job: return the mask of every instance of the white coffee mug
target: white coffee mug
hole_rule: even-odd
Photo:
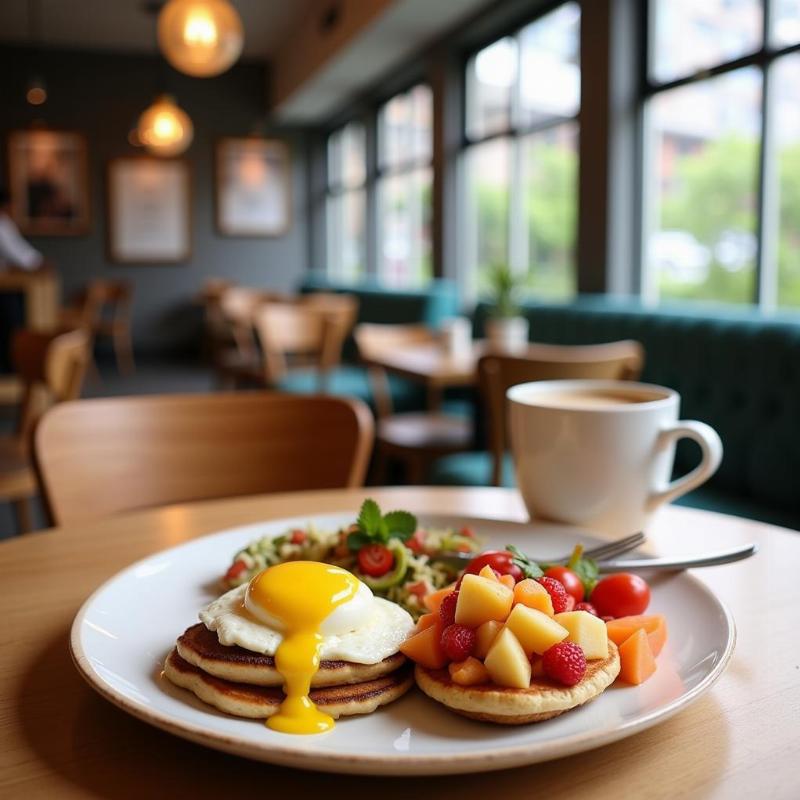
[[[677,392],[664,387],[622,381],[564,380],[532,382],[515,386],[508,390],[511,444],[518,486],[531,517],[563,522],[620,536],[644,529],[655,509],[701,485],[718,469],[722,455],[722,443],[717,433],[704,422],[678,420],[680,398]],[[700,465],[681,478],[671,481],[676,441],[687,437],[699,443],[703,455]]]
[[[472,323],[467,317],[453,317],[443,321],[441,327],[441,339],[444,350],[448,357],[457,360],[461,360],[470,356],[472,344]]]

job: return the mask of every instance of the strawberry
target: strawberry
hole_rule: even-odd
[[[567,686],[573,686],[581,681],[586,671],[586,660],[584,652],[579,645],[569,642],[561,642],[547,649],[542,657],[542,664],[545,675],[551,679]]]
[[[441,635],[440,644],[445,654],[450,661],[461,662],[472,654],[476,641],[476,636],[475,631],[465,626],[456,624],[451,624],[444,629]]]
[[[439,613],[444,627],[445,627],[455,624],[455,613],[458,596],[458,591],[454,591],[444,597],[439,609]]]
[[[567,610],[568,603],[566,590],[563,584],[559,581],[551,577],[543,577],[536,580],[545,588],[550,596],[552,602],[554,613],[561,613]]]
[[[565,610],[569,612],[575,610],[576,603],[575,598],[571,594],[567,594],[567,601]]]

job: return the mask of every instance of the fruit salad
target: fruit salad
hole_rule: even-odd
[[[452,582],[457,577],[458,571],[430,560],[440,553],[477,553],[481,548],[481,542],[469,528],[437,530],[419,528],[415,516],[405,511],[391,511],[384,514],[374,501],[368,499],[363,504],[357,519],[353,524],[341,529],[325,531],[313,526],[293,529],[278,537],[264,537],[250,543],[236,554],[222,580],[225,590],[244,584],[266,567],[287,561],[304,560],[319,561],[340,566],[352,572],[378,595],[401,605],[416,619],[425,612],[424,598]]]
[[[418,664],[430,670],[448,669],[452,682],[464,686],[492,683],[506,688],[527,689],[533,679],[545,678],[566,687],[577,685],[585,675],[588,662],[609,657],[609,639],[619,647],[621,681],[635,685],[644,682],[655,672],[657,657],[667,638],[666,620],[662,615],[645,615],[650,598],[649,587],[641,577],[623,572],[598,579],[597,564],[582,556],[582,547],[577,546],[567,565],[539,565],[511,545],[505,550],[479,554],[468,566],[458,581],[426,596],[423,601],[428,613],[420,617],[414,632],[401,647],[403,653]]]

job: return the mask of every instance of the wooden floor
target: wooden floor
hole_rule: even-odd
[[[98,358],[100,375],[88,376],[83,397],[105,397],[147,394],[205,392],[213,388],[210,368],[204,364],[194,361],[171,361],[148,359],[137,356],[137,370],[135,374],[127,377],[118,375],[112,359]],[[14,525],[10,505],[6,503],[0,503],[0,540],[14,535]],[[0,405],[0,432],[7,433],[13,431],[14,419],[12,409]],[[34,512],[34,521],[37,527],[44,527],[44,517],[41,509],[37,503]]]

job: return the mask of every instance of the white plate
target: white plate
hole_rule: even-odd
[[[440,774],[499,769],[553,759],[608,744],[656,724],[692,702],[721,676],[734,648],[735,634],[732,616],[705,586],[685,572],[652,580],[651,612],[663,612],[668,619],[669,641],[659,657],[657,673],[641,687],[612,686],[595,701],[552,720],[534,725],[505,727],[470,721],[451,713],[415,689],[396,702],[368,716],[340,720],[332,732],[314,736],[293,736],[271,731],[261,721],[232,718],[205,705],[188,692],[173,686],[161,674],[161,664],[179,634],[197,621],[197,611],[212,598],[216,581],[238,549],[257,536],[280,534],[309,521],[307,517],[273,521],[220,532],[156,554],[124,570],[104,584],[87,600],[74,621],[70,646],[79,671],[99,693],[132,715],[177,735],[220,750],[273,763],[308,769],[365,774]],[[562,555],[578,540],[592,545],[591,538],[573,529],[552,525],[532,525],[462,518],[421,516],[421,524],[431,527],[471,526],[495,548],[513,542],[536,557],[547,558]],[[355,514],[329,514],[313,518],[320,528],[338,527],[351,522]]]

